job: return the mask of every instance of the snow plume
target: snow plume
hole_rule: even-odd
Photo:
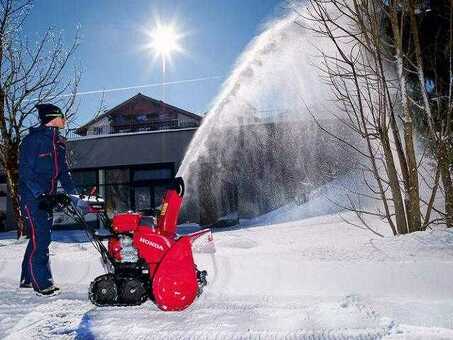
[[[339,126],[328,112],[334,111],[337,105],[320,69],[321,53],[334,54],[334,46],[325,38],[321,37],[308,28],[312,23],[308,20],[300,19],[306,9],[301,5],[297,10],[291,9],[284,15],[268,23],[262,33],[255,37],[242,54],[220,92],[213,102],[211,109],[194,137],[178,172],[185,180],[187,185],[186,211],[195,212],[200,205],[202,219],[208,223],[234,211],[239,211],[239,217],[252,217],[282,206],[292,201],[305,202],[311,191],[335,178],[346,174],[354,165],[354,158],[346,154],[341,145],[320,130],[312,119],[312,115],[338,133]]]

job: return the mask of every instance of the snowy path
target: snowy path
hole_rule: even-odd
[[[26,306],[17,305],[18,301],[8,303],[6,308],[1,308],[0,313],[4,315],[13,312],[21,317],[18,322],[12,318],[5,318],[1,325],[9,330],[0,336],[5,339],[64,339],[68,338],[85,339],[99,338],[108,339],[147,339],[151,338],[178,339],[265,339],[273,338],[286,339],[376,339],[383,335],[385,327],[373,328],[363,328],[363,319],[359,328],[323,328],[318,324],[321,317],[328,320],[332,308],[337,308],[329,303],[313,300],[310,296],[302,303],[296,303],[292,300],[287,302],[273,302],[268,299],[261,299],[254,302],[248,296],[236,301],[224,300],[220,297],[203,298],[188,310],[181,313],[162,313],[151,302],[138,307],[118,308],[103,308],[102,311],[94,307],[81,296],[68,298],[64,295],[46,300],[45,304],[38,297],[30,298],[30,295],[18,290],[10,290],[7,295],[11,296],[18,295],[26,299],[20,299]],[[365,318],[372,316],[359,305],[354,305],[355,312],[364,314]],[[341,325],[346,326],[346,318]],[[344,304],[342,308],[350,308]]]
[[[48,299],[36,297],[28,291],[17,289],[18,267],[25,244],[8,239],[0,239],[0,321],[0,338],[13,339],[162,339],[442,339],[453,339],[453,232],[445,230],[420,233],[398,238],[388,237],[381,239],[366,231],[346,225],[335,215],[296,222],[215,233],[217,254],[196,254],[197,262],[209,272],[209,285],[200,299],[186,311],[175,313],[162,313],[150,301],[141,306],[121,308],[99,308],[90,304],[86,295],[89,281],[102,271],[96,254],[89,243],[79,243],[80,235],[69,233],[55,233],[59,242],[54,242],[51,251],[55,279],[63,289],[62,295]]]

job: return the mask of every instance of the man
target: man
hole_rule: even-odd
[[[59,130],[65,127],[65,117],[59,107],[51,104],[36,104],[41,125],[36,128],[30,128],[29,134],[24,138],[20,148],[19,163],[19,185],[22,216],[24,217],[30,239],[23,259],[20,288],[33,288],[40,296],[51,296],[59,293],[59,288],[54,285],[49,260],[49,245],[51,241],[52,211],[58,180],[67,194],[77,194],[66,161],[65,139],[59,135]]]

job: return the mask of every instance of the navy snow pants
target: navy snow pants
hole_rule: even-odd
[[[31,283],[35,291],[45,289],[53,285],[53,281],[49,261],[49,247],[51,240],[52,214],[44,210],[39,209],[37,200],[28,200],[20,204],[30,239],[24,257],[22,264],[21,283]]]

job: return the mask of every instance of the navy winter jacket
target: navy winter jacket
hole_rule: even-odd
[[[65,192],[69,194],[76,194],[76,190],[69,172],[66,160],[66,153],[65,138],[59,135],[58,129],[54,127],[41,126],[36,128],[30,128],[28,135],[24,137],[20,148],[19,163],[19,176],[20,194],[22,200],[27,200],[39,197],[42,194],[54,194],[57,189],[57,182],[59,180]]]

